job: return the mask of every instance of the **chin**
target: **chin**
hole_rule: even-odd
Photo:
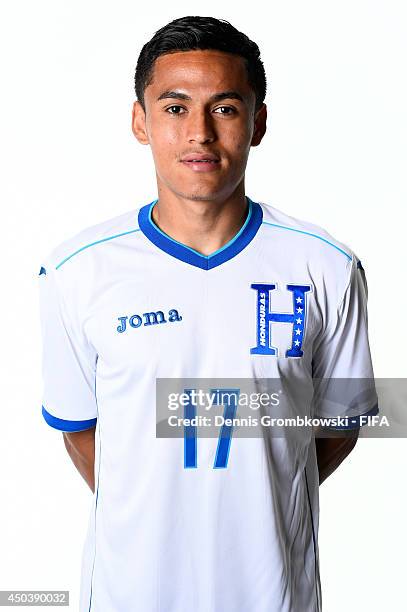
[[[201,186],[194,189],[193,188],[188,190],[182,189],[174,189],[174,192],[179,196],[186,199],[194,201],[209,201],[214,200],[222,196],[224,190],[220,189],[208,189],[208,187]]]
[[[217,198],[219,194],[215,193],[207,194],[206,193],[202,194],[193,193],[189,194],[187,193],[182,195],[183,198],[193,201],[211,201]]]

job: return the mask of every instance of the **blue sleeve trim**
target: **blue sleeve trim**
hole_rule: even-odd
[[[67,432],[73,432],[85,430],[91,428],[95,426],[97,422],[97,418],[90,419],[86,420],[78,420],[72,421],[58,418],[52,415],[42,405],[42,414],[47,424],[56,429]]]
[[[347,430],[358,429],[364,425],[367,424],[366,419],[367,417],[376,416],[379,412],[379,408],[377,402],[376,405],[368,411],[362,414],[351,417],[330,417],[334,421],[339,418],[346,419],[347,423],[346,425],[342,425],[332,426],[324,425],[324,428],[328,429],[341,430]],[[323,417],[319,417],[324,421],[325,420]]]

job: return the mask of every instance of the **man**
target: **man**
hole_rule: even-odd
[[[44,377],[43,418],[61,432],[71,458],[95,494],[83,559],[80,612],[314,612],[321,609],[318,558],[318,484],[331,474],[356,444],[360,415],[377,413],[367,329],[367,289],[363,269],[355,254],[321,228],[293,218],[267,204],[252,201],[245,193],[245,170],[251,146],[259,145],[266,131],[265,76],[257,45],[227,22],[212,18],[184,17],[161,28],[143,48],[137,62],[132,128],[137,141],[152,147],[159,197],[149,204],[87,229],[54,249],[40,271]],[[315,439],[310,430],[276,435],[266,426],[239,438],[227,424],[216,437],[201,437],[186,419],[178,436],[159,436],[156,380],[209,380],[216,389],[217,379],[230,379],[235,398],[220,405],[230,417],[241,413],[235,381],[251,381],[256,389],[269,389],[271,380],[277,380],[285,416],[354,417],[348,435]],[[330,401],[328,393],[312,397],[322,382],[341,378],[364,379],[363,394],[346,401]],[[188,399],[183,416],[197,416],[190,387],[181,385]]]

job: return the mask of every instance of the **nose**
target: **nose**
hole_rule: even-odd
[[[212,119],[209,113],[205,110],[196,110],[195,112],[191,111],[187,125],[187,138],[189,142],[193,142],[203,144],[212,142],[216,139],[216,135]]]

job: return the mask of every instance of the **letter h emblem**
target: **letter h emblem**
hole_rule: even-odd
[[[250,286],[257,291],[257,346],[250,349],[250,354],[274,355],[278,355],[278,349],[271,345],[271,323],[292,323],[292,343],[290,348],[286,352],[285,357],[301,357],[303,354],[302,348],[307,314],[306,301],[306,293],[312,290],[310,285],[296,285],[290,284],[286,286],[287,290],[292,292],[293,304],[293,313],[281,313],[270,311],[269,305],[270,301],[270,292],[276,288],[276,284],[263,284],[255,283]]]

